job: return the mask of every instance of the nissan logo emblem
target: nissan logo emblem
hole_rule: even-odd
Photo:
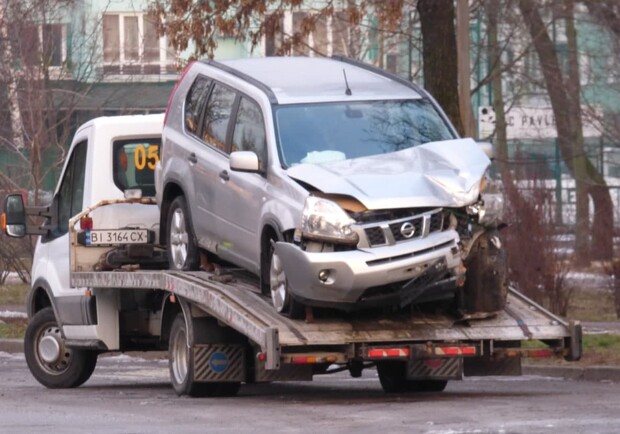
[[[400,228],[400,232],[403,237],[407,239],[412,238],[415,234],[415,228],[413,224],[409,222],[404,222]]]

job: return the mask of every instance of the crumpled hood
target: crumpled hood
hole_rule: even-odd
[[[470,204],[478,198],[480,181],[490,163],[488,158],[473,139],[459,139],[429,143],[392,153],[333,162],[317,164],[299,164],[288,169],[287,173],[292,178],[310,185],[326,194],[336,194],[354,197],[369,209],[379,209],[421,207],[460,207]]]

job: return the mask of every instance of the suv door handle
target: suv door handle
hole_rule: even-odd
[[[196,154],[192,152],[188,157],[188,159],[192,164],[196,164],[198,160],[197,159]]]
[[[226,170],[222,170],[224,171],[220,172],[219,176],[222,180],[227,181],[230,179],[228,172]]]

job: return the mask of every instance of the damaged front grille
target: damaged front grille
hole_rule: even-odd
[[[408,212],[401,210],[392,214],[386,212],[382,213],[384,217],[398,217],[385,221],[368,223],[362,225],[365,234],[370,247],[374,247],[394,244],[424,237],[432,233],[442,231],[444,216],[441,208],[421,212],[415,213],[416,209]],[[409,216],[403,217],[404,214],[410,214]]]

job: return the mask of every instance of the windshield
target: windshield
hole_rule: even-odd
[[[284,165],[288,167],[302,163],[314,164],[349,159],[394,152],[430,142],[453,139],[454,135],[429,101],[421,100],[405,100],[289,105],[278,107],[276,111],[276,119],[280,152]]]

